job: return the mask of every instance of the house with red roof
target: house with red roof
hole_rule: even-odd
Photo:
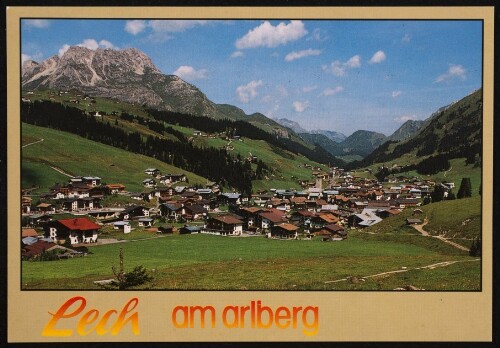
[[[86,218],[81,217],[77,218],[64,219],[51,222],[45,228],[45,237],[49,238],[56,243],[62,244],[69,241],[71,244],[88,243],[93,243],[97,242],[98,232],[101,226]]]

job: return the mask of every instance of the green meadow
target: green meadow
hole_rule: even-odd
[[[464,252],[458,252],[444,248],[432,249],[429,244],[415,245],[404,238],[400,240],[373,240],[362,238],[355,233],[343,242],[323,242],[319,240],[273,240],[262,237],[225,237],[201,234],[187,235],[173,235],[146,239],[140,234],[139,239],[126,242],[88,247],[90,252],[86,257],[46,262],[22,261],[22,289],[100,289],[92,281],[112,278],[112,267],[119,264],[119,249],[123,248],[125,271],[130,270],[141,264],[155,276],[154,281],[141,287],[143,289],[184,290],[387,290],[407,285],[411,285],[428,290],[478,290],[480,286],[479,262]],[[351,277],[360,278],[385,272],[404,269],[409,269],[401,280],[368,278],[362,283],[353,283],[345,279]],[[457,261],[449,270],[464,269],[464,273],[458,278],[454,272],[446,273],[447,268],[415,270],[421,267],[447,261]],[[426,238],[428,243],[443,243],[434,239]],[[439,271],[440,276],[433,275]]]

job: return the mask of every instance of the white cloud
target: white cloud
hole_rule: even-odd
[[[32,57],[29,55],[22,53],[21,56],[21,64],[24,64],[25,61],[32,60]]]
[[[84,47],[93,50],[97,50],[95,49],[99,48],[99,45],[97,41],[93,39],[86,39],[81,43],[76,46]]]
[[[205,69],[201,69],[197,70],[190,66],[180,66],[178,69],[173,72],[173,74],[178,76],[183,79],[187,80],[191,80],[206,79],[207,77],[207,72],[209,72]]]
[[[309,41],[312,40],[321,42],[327,40],[328,38],[325,33],[320,30],[322,29],[316,28],[311,35],[305,40]]]
[[[147,21],[143,20],[131,20],[126,22],[124,30],[132,35],[136,35],[149,29],[150,34],[147,39],[156,42],[162,42],[172,38],[172,33],[179,33],[198,26],[203,26],[216,21],[204,20],[151,20]],[[224,23],[230,23],[230,21],[217,21]]]
[[[93,39],[85,39],[84,41],[76,45],[76,46],[83,47],[93,50],[95,50],[99,48],[103,48],[105,49],[109,48],[114,49],[118,49],[118,47],[113,44],[109,41],[104,39],[97,42],[97,40]],[[58,51],[59,58],[60,57],[64,55],[64,54],[71,46],[67,44],[64,44]]]
[[[255,81],[257,80],[253,80],[246,85],[242,85],[238,87],[237,87],[236,91],[239,101],[243,103],[247,103],[251,100],[255,99],[255,98],[258,94],[257,88],[263,85],[263,81],[261,80]]]
[[[386,58],[386,56],[384,52],[380,50],[376,52],[369,61],[369,63],[373,64],[377,64],[383,62]]]
[[[295,111],[299,113],[301,113],[305,111],[309,106],[309,101],[302,102],[296,101],[292,103]]]
[[[102,40],[99,42],[99,46],[106,49],[118,49],[118,47],[117,47],[107,40]]]
[[[307,34],[307,32],[302,21],[298,20],[292,20],[288,25],[283,22],[274,27],[269,21],[265,21],[260,25],[251,30],[241,38],[237,40],[235,44],[238,49],[243,49],[261,47],[268,47],[270,48],[285,44],[289,42],[298,40]]]
[[[143,20],[130,20],[126,22],[125,27],[125,31],[133,35],[136,35],[143,31],[146,27],[146,22]]]
[[[30,27],[43,28],[47,28],[50,26],[50,22],[49,20],[37,19],[30,19],[32,20],[27,20],[23,21],[26,25]]]
[[[400,90],[396,91],[393,91],[392,94],[392,98],[396,98],[400,96],[402,93],[402,91],[398,91]]]
[[[406,122],[410,120],[417,120],[416,115],[403,115],[394,119],[397,123],[401,123],[401,124]]]
[[[463,68],[462,65],[450,65],[450,66],[447,72],[437,77],[435,81],[437,83],[439,83],[452,80],[452,79],[459,78],[463,80],[467,79],[466,78],[466,69]]]
[[[345,89],[341,86],[338,86],[334,88],[327,88],[319,95],[322,96],[331,96],[339,93],[343,91]]]
[[[243,57],[244,55],[245,54],[241,51],[236,51],[232,53],[230,57],[233,58]]]
[[[401,40],[401,41],[405,43],[409,43],[411,40],[411,36],[409,34],[405,34]]]
[[[352,57],[345,63],[347,67],[352,68],[357,68],[361,66],[361,57],[358,55],[356,55]]]
[[[323,65],[322,67],[325,72],[329,72],[335,75],[336,76],[345,76],[347,72],[347,69],[359,68],[361,65],[361,57],[358,55],[354,55],[356,56],[351,57],[348,61],[344,62],[337,60],[333,62],[328,66],[329,65]]]
[[[309,56],[316,56],[321,54],[321,50],[313,49],[306,49],[308,50],[295,51],[291,52],[285,56],[285,60],[289,62],[293,61],[294,60],[302,58]]]
[[[312,86],[307,86],[302,88],[302,90],[304,93],[308,93],[313,91],[317,89],[319,87],[316,85]]]
[[[66,51],[70,48],[70,45],[66,44],[65,44],[59,49],[58,53],[59,57],[62,57]]]

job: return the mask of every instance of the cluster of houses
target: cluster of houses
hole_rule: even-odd
[[[416,178],[401,178],[400,182],[383,185],[375,180],[352,175],[334,167],[328,175],[316,175],[314,185],[307,184],[302,190],[288,189],[273,189],[246,196],[236,192],[223,192],[216,183],[208,183],[202,188],[189,186],[185,174],[162,174],[158,169],[148,168],[143,172],[151,177],[143,181],[143,186],[152,190],[140,194],[139,200],[155,201],[157,206],[134,204],[121,208],[100,207],[100,199],[105,195],[115,193],[125,193],[125,187],[120,184],[102,184],[101,178],[93,176],[74,177],[66,184],[53,186],[48,194],[43,196],[44,201],[33,208],[28,195],[23,196],[23,212],[28,213],[27,225],[44,230],[43,236],[36,237],[42,244],[35,246],[33,236],[27,240],[26,248],[39,250],[61,244],[76,246],[91,244],[98,242],[99,230],[105,225],[112,225],[115,230],[131,233],[135,227],[146,229],[160,233],[172,233],[177,230],[179,234],[205,233],[227,236],[260,235],[278,239],[311,239],[315,237],[325,241],[343,240],[347,238],[349,229],[373,226],[389,216],[397,215],[405,208],[417,209],[423,198],[431,193],[436,183]],[[57,220],[51,219],[57,205],[68,212],[79,212],[79,217]],[[419,223],[419,219],[410,219],[409,224]],[[445,186],[451,189],[453,183],[446,183]],[[166,186],[157,188],[157,182]],[[149,179],[155,184],[148,187]],[[328,186],[323,189],[324,182]]]

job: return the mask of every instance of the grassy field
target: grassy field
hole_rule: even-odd
[[[30,125],[22,123],[22,138],[33,139],[44,139],[44,141],[22,149],[22,187],[40,186],[39,192],[46,192],[47,188],[58,182],[67,182],[69,178],[53,170],[49,166],[55,166],[72,175],[93,175],[101,177],[105,183],[123,183],[128,191],[143,191],[142,181],[149,177],[143,172],[147,168],[152,167],[160,169],[164,173],[185,173],[190,184],[205,184],[207,180],[199,176],[146,156],[136,154],[88,140],[72,134],[51,129]]]
[[[140,264],[155,273],[155,281],[142,288],[162,289],[261,290],[363,290],[392,289],[399,286],[412,285],[429,290],[456,289],[478,290],[479,286],[479,276],[477,265],[468,261],[474,259],[464,254],[449,252],[442,249],[435,251],[427,247],[401,242],[362,239],[356,233],[346,241],[325,243],[318,240],[308,241],[292,241],[272,240],[261,237],[233,238],[199,234],[193,235],[172,235],[146,240],[142,234],[137,241],[89,247],[91,253],[85,257],[53,262],[36,262],[22,261],[22,285],[24,289],[98,289],[92,281],[112,278],[111,266],[118,266],[119,248],[123,248],[126,271]],[[348,277],[363,277],[389,271],[399,270],[406,266],[409,271],[401,281],[391,280],[377,281],[371,278],[362,284],[354,284],[348,281],[330,282]],[[461,261],[456,267],[465,267],[468,271],[458,279],[455,273],[448,274],[445,269],[440,269],[440,276],[435,276],[432,269],[414,270],[416,268],[446,261]],[[428,242],[440,242],[428,238]]]

